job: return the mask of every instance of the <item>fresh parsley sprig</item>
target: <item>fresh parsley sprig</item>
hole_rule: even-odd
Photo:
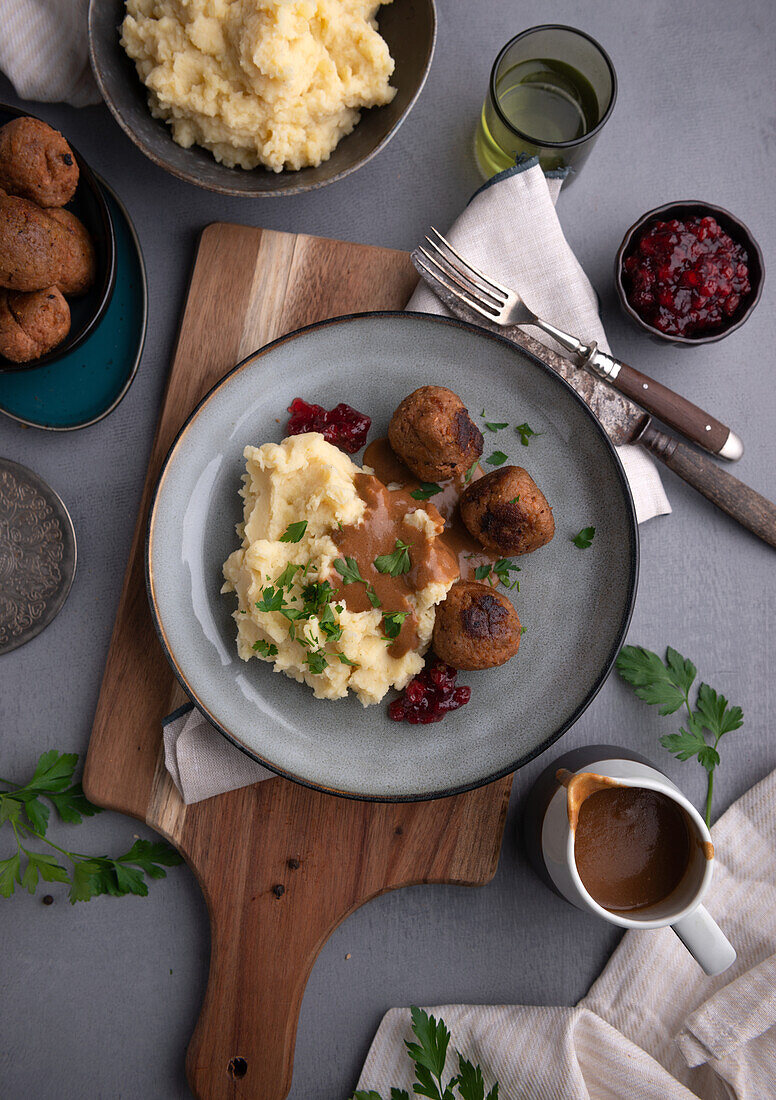
[[[46,837],[50,814],[44,798],[53,805],[62,821],[79,825],[85,817],[92,816],[102,811],[87,800],[79,782],[73,782],[78,755],[50,750],[40,756],[31,779],[25,785],[16,785],[5,779],[0,780],[8,789],[0,791],[0,825],[10,823],[16,845],[16,852],[0,862],[0,896],[11,897],[19,884],[33,895],[40,881],[70,884],[70,902],[85,901],[103,894],[122,896],[130,893],[145,897],[149,891],[143,877],[166,878],[164,867],[182,864],[181,855],[165,843],[137,839],[129,851],[118,857],[94,857],[64,849]],[[53,850],[51,854],[26,847],[30,839],[43,843]],[[59,862],[55,851],[72,865],[71,872]]]
[[[412,1030],[418,1042],[405,1041],[409,1057],[413,1061],[416,1079],[413,1085],[413,1094],[436,1100],[492,1100],[498,1100],[499,1088],[497,1081],[486,1095],[482,1069],[466,1059],[457,1050],[458,1072],[445,1084],[443,1080],[444,1069],[451,1036],[443,1020],[430,1015],[414,1005],[411,1009]],[[351,1100],[382,1100],[380,1094],[373,1090],[356,1090]],[[410,1095],[406,1090],[393,1087],[390,1093],[390,1100],[410,1100]]]
[[[501,583],[507,589],[513,588],[520,591],[519,579],[510,580],[510,572],[522,572],[521,568],[511,560],[502,558],[492,564],[488,563],[475,568],[475,579],[482,581],[488,580],[494,588],[497,581]]]
[[[520,437],[520,441],[523,446],[528,446],[529,442],[532,437],[538,437],[544,433],[534,431],[528,424],[526,421],[520,425],[516,425],[516,430]]]
[[[442,492],[441,486],[437,483],[422,482],[420,486],[409,494],[414,499],[424,501]]]
[[[684,706],[687,714],[686,728],[681,726],[679,732],[665,735],[660,738],[661,745],[683,762],[695,757],[707,772],[707,793],[705,807],[706,826],[711,825],[711,810],[715,769],[720,763],[719,742],[725,734],[740,728],[743,723],[743,710],[738,706],[730,706],[726,698],[703,681],[699,685],[694,709],[690,703],[690,692],[697,675],[696,666],[671,647],[667,647],[665,662],[655,653],[643,647],[624,646],[617,658],[616,667],[621,677],[634,688],[636,695],[648,704],[658,706],[661,717],[673,714]]]

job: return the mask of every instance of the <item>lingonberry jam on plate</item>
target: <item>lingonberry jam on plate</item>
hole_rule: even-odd
[[[456,687],[457,670],[435,659],[428,662],[424,669],[410,681],[398,698],[388,705],[389,718],[395,721],[406,721],[412,724],[427,724],[437,722],[444,718],[445,714],[470,702],[471,690],[468,686]]]
[[[718,329],[733,316],[744,298],[751,291],[747,251],[724,231],[713,216],[654,222],[649,224],[638,239],[635,248],[623,263],[625,288],[628,301],[643,320],[666,335],[690,337]]]
[[[355,454],[365,445],[368,432],[371,426],[371,418],[342,402],[328,412],[321,406],[309,403],[300,398],[295,398],[287,410],[291,414],[286,431],[286,435],[294,435],[310,432],[320,432],[328,442],[349,454]]]

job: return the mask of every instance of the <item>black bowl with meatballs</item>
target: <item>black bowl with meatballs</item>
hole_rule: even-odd
[[[43,121],[10,106],[0,104],[0,371],[26,370],[54,362],[81,344],[101,321],[112,295],[116,276],[116,246],[110,213],[99,183],[85,161],[60,132]]]

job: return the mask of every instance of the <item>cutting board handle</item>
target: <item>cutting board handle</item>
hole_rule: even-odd
[[[206,995],[186,1057],[186,1075],[197,1100],[225,1100],[240,1096],[252,1100],[282,1100],[290,1090],[297,1023],[305,986],[316,957],[327,939],[347,915],[378,894],[407,885],[437,882],[482,886],[495,872],[511,783],[511,776],[487,787],[430,803],[367,803],[326,795],[276,777],[208,801],[219,806],[219,831],[185,830],[179,844],[203,889],[211,920],[211,960]]]

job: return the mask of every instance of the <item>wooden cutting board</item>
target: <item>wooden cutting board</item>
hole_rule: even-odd
[[[278,777],[186,807],[164,767],[161,722],[184,699],[156,638],[145,594],[144,547],[150,498],[166,454],[184,420],[204,394],[237,362],[265,343],[303,325],[348,312],[404,308],[417,279],[407,254],[397,251],[228,224],[212,224],[202,233],[153,447],[83,775],[86,793],[94,803],[137,817],[160,832],[183,853],[203,889],[211,921],[210,974],[204,1002],[186,1057],[187,1078],[196,1097],[282,1100],[290,1090],[297,1019],[306,982],[318,952],[335,927],[359,905],[387,890],[418,883],[485,884],[496,870],[512,777],[462,795],[421,804],[374,804],[332,797]]]

